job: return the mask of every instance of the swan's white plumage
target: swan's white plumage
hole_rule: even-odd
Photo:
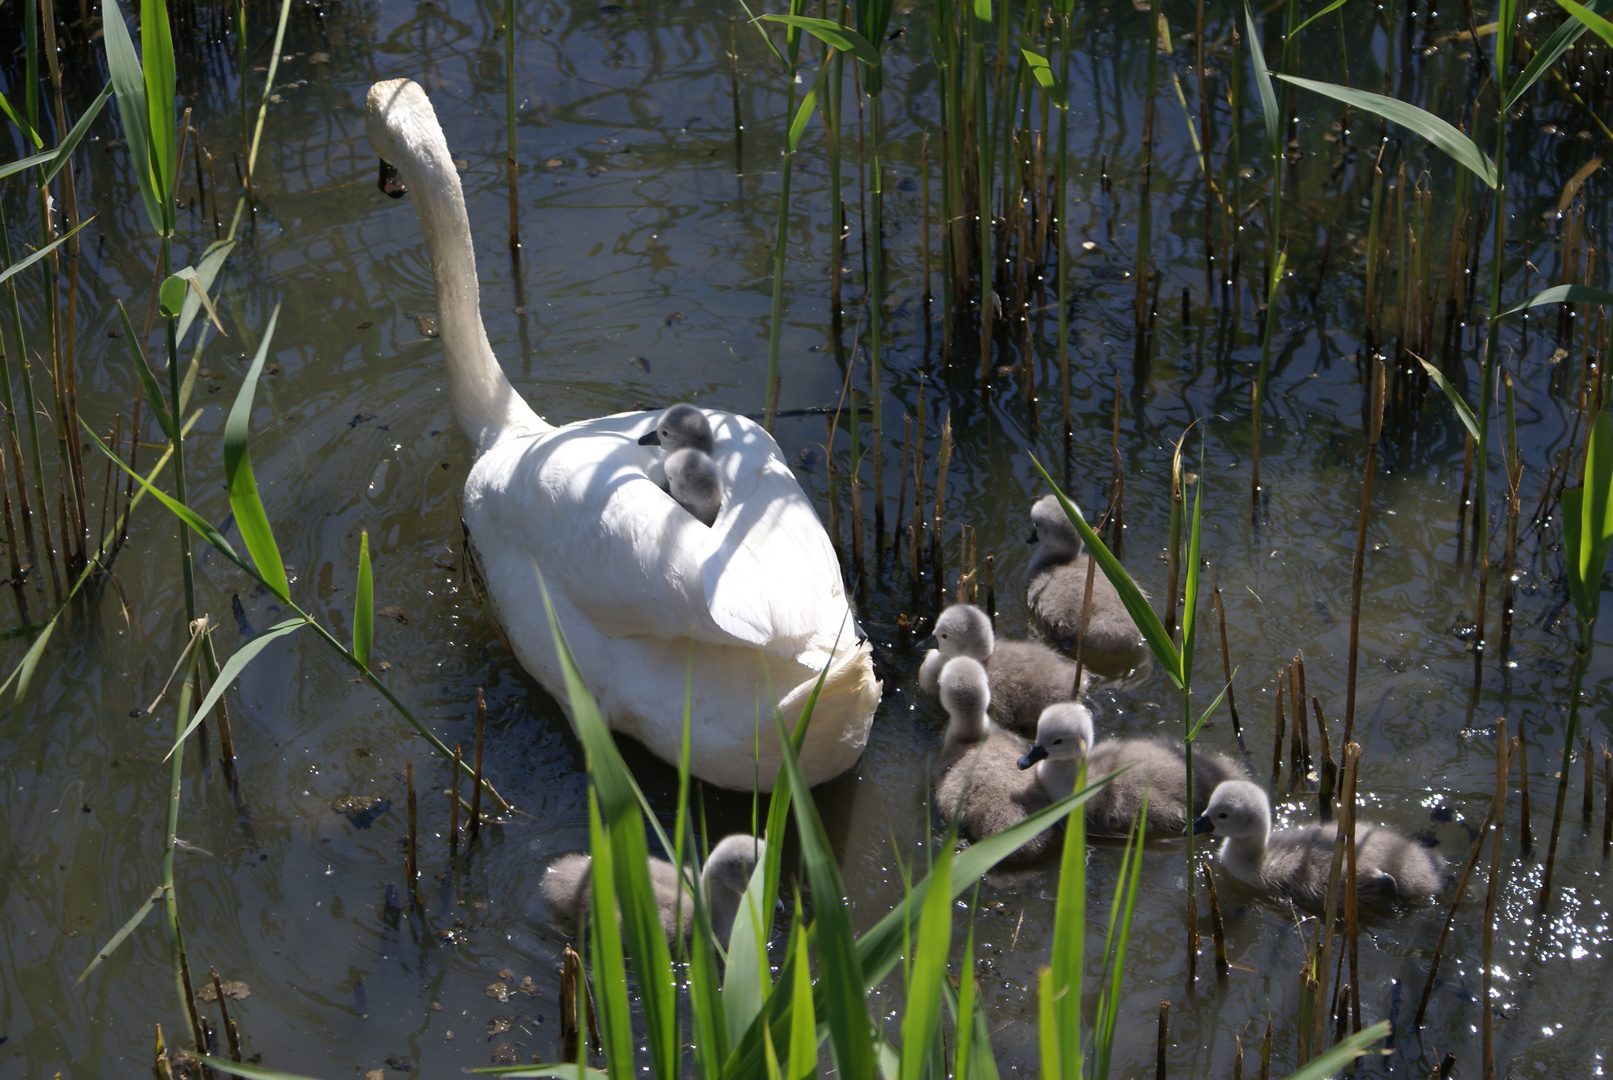
[[[459,181],[428,98],[413,81],[376,83],[369,93],[369,135],[375,151],[401,171],[414,199],[436,278],[440,327],[456,420],[480,452],[465,485],[463,518],[495,614],[522,665],[564,702],[564,680],[538,590],[540,570],[577,662],[607,721],[671,762],[680,755],[685,680],[693,664],[692,769],[702,779],[732,788],[770,787],[780,761],[771,705],[775,699],[791,723],[825,664],[830,670],[800,757],[803,773],[814,784],[846,770],[863,751],[881,688],[850,611],[837,561],[820,522],[769,433],[745,417],[708,410],[726,500],[712,527],[701,524],[653,481],[665,455],[636,441],[654,426],[655,414],[620,414],[552,428],[523,403],[497,364],[482,328],[472,246]]]

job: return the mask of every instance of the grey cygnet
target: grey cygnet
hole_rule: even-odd
[[[754,869],[765,856],[766,843],[748,834],[734,834],[723,839],[712,849],[699,878],[707,900],[713,931],[719,941],[725,945]],[[557,859],[546,870],[539,887],[553,910],[564,920],[581,925],[591,906],[591,856],[576,852]],[[648,862],[650,882],[656,898],[663,930],[670,944],[674,940],[681,905],[683,934],[689,936],[694,918],[693,902],[686,885],[679,898],[677,875],[670,861],[652,857]]]
[[[1054,640],[1075,642],[1081,636],[1082,614],[1090,556],[1085,553],[1083,542],[1054,495],[1045,496],[1032,505],[1033,530],[1028,541],[1037,545],[1028,569],[1027,602],[1037,622]],[[1144,639],[1119,595],[1101,569],[1093,567],[1092,600],[1082,655],[1104,670],[1127,665],[1139,658]]]
[[[1147,798],[1146,835],[1182,836],[1193,816],[1187,809],[1185,754],[1181,747],[1161,738],[1112,738],[1096,742],[1091,712],[1079,703],[1050,706],[1039,718],[1036,743],[1018,763],[1022,769],[1034,768],[1051,800],[1060,799],[1072,793],[1082,760],[1086,760],[1088,783],[1124,769],[1085,803],[1089,831],[1099,835],[1126,835]],[[1225,781],[1245,779],[1246,773],[1238,763],[1220,754],[1199,750],[1193,757],[1194,814],[1204,810],[1217,786]]]
[[[983,664],[990,683],[991,701],[1000,724],[1023,734],[1033,734],[1039,715],[1051,704],[1079,699],[1086,690],[1087,676],[1084,672],[1080,688],[1075,683],[1077,665],[1042,643],[997,639],[986,614],[974,605],[956,604],[945,609],[935,623],[936,649],[927,652],[919,674],[921,688],[934,697],[941,668],[954,657],[967,656]]]
[[[1230,875],[1255,888],[1287,897],[1304,906],[1319,909],[1324,907],[1336,836],[1336,824],[1316,824],[1272,831],[1269,799],[1263,788],[1246,780],[1219,784],[1202,816],[1194,823],[1194,832],[1227,837],[1219,859]],[[1385,907],[1399,901],[1434,897],[1444,885],[1445,859],[1438,853],[1387,828],[1356,823],[1357,899],[1363,905]]]
[[[1013,826],[1051,802],[1035,775],[1020,771],[1016,763],[1029,747],[1025,741],[990,722],[987,713],[991,692],[985,667],[970,657],[955,657],[947,662],[938,677],[939,697],[950,718],[945,739],[933,771],[934,800],[937,811],[946,819],[958,813],[960,837],[977,842]],[[1014,861],[1030,861],[1042,857],[1052,846],[1054,829],[1040,832],[1010,857]]]
[[[639,438],[639,445],[661,445],[667,452],[666,464],[667,491],[685,510],[708,527],[713,525],[722,507],[723,495],[720,474],[713,457],[715,446],[714,434],[705,413],[692,405],[678,404],[664,410],[654,430]]]

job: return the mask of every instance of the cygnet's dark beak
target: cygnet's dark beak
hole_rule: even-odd
[[[1018,768],[1022,770],[1029,769],[1049,756],[1048,752],[1042,745],[1036,744],[1018,760]]]
[[[1038,542],[1038,535],[1034,526],[1026,541],[1027,544],[1033,544]]]
[[[937,645],[937,639],[933,633],[917,643],[917,647],[921,649],[934,649]]]
[[[1212,833],[1214,828],[1212,820],[1206,815],[1201,815],[1194,821],[1191,832],[1196,835],[1199,834]]]
[[[657,431],[653,429],[639,438],[638,444],[642,446],[660,446],[661,442]]]
[[[379,175],[377,185],[380,191],[394,199],[403,197],[409,192],[398,168],[381,158]]]

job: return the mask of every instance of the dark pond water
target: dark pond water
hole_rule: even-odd
[[[257,177],[258,213],[217,286],[226,329],[202,350],[190,460],[193,503],[215,523],[228,517],[219,447],[226,411],[273,305],[284,305],[254,419],[254,466],[300,600],[345,635],[361,529],[371,537],[386,683],[450,742],[471,743],[476,687],[487,688],[490,778],[523,812],[448,874],[446,767],[397,715],[308,634],[274,642],[231,694],[245,806],[232,805],[217,766],[187,755],[176,875],[191,962],[252,987],[235,1009],[250,1050],[274,1067],[321,1077],[355,1076],[405,1056],[422,1075],[486,1065],[510,1042],[522,1061],[557,1053],[557,961],[564,942],[533,887],[547,859],[586,844],[583,757],[558,706],[521,670],[467,591],[457,507],[472,451],[451,423],[439,348],[413,317],[435,310],[427,257],[412,210],[377,193],[362,100],[371,81],[409,75],[427,88],[463,171],[491,342],[520,391],[555,423],[679,399],[754,414],[762,409],[784,84],[742,13],[700,4],[522,4],[517,46],[523,259],[517,274],[506,250],[502,50],[494,7],[466,0],[294,6]],[[1163,274],[1152,366],[1133,364],[1131,312],[1148,17],[1123,3],[1086,11],[1071,120],[1073,496],[1101,508],[1108,486],[1114,373],[1120,373],[1127,563],[1145,589],[1164,597],[1170,450],[1189,422],[1204,436],[1205,553],[1223,592],[1243,730],[1257,776],[1266,776],[1278,673],[1297,648],[1336,737],[1344,706],[1352,556],[1364,457],[1361,294],[1376,121],[1340,137],[1335,110],[1303,98],[1289,266],[1262,444],[1263,499],[1250,517],[1248,392],[1258,348],[1249,282],[1259,278],[1260,212],[1246,218],[1239,318],[1229,335],[1205,297],[1202,178],[1171,79],[1158,96],[1153,252]],[[172,711],[142,717],[186,640],[172,521],[143,503],[113,579],[71,613],[25,702],[0,717],[0,1077],[134,1075],[149,1067],[153,1022],[181,1033],[164,935],[155,916],[82,985],[77,975],[158,883]],[[1494,790],[1494,719],[1525,731],[1538,839],[1561,751],[1573,632],[1558,528],[1524,529],[1511,651],[1490,647],[1476,692],[1469,642],[1477,585],[1458,548],[1463,432],[1437,393],[1391,409],[1368,537],[1357,713],[1363,816],[1429,838],[1459,866]],[[903,415],[923,411],[931,471],[945,414],[957,435],[943,512],[951,589],[963,523],[994,562],[1000,632],[1023,635],[1027,510],[1041,489],[1026,451],[1060,459],[1052,316],[1037,330],[1037,423],[1013,374],[983,403],[965,327],[951,368],[942,363],[940,317],[922,304],[920,141],[937,117],[924,14],[903,9],[890,47],[885,490],[895,504]],[[1516,793],[1510,800],[1494,964],[1497,1051],[1508,1076],[1602,1075],[1613,1036],[1608,874],[1596,825],[1581,826],[1577,758],[1550,917],[1536,916],[1542,852],[1519,853]],[[1152,1071],[1159,1000],[1169,997],[1171,1075],[1228,1075],[1238,1038],[1252,1056],[1270,1015],[1279,1074],[1292,1067],[1305,922],[1222,878],[1233,973],[1186,992],[1181,850],[1164,843],[1146,853],[1115,1058],[1121,1076]],[[886,691],[867,751],[854,771],[818,790],[859,925],[870,925],[902,895],[898,862],[922,858],[932,833],[923,792],[944,716],[915,690],[918,655],[899,620],[931,617],[898,572],[870,566],[860,601]],[[1462,1076],[1479,1071],[1481,869],[1457,918],[1423,1032],[1410,1025],[1444,909],[1428,906],[1366,921],[1360,944],[1362,1018],[1396,1020],[1395,1054],[1364,1071],[1423,1077],[1450,1051]],[[101,214],[88,231],[79,317],[81,412],[102,431],[135,393],[123,342],[108,338],[118,298],[143,315],[155,254],[114,128],[102,120],[83,154],[82,197]],[[816,125],[795,174],[778,438],[810,497],[827,514],[823,415],[842,384],[828,306],[828,180]],[[1472,102],[1474,59],[1455,8],[1384,26],[1361,1],[1318,26],[1300,67],[1322,77],[1376,86],[1388,53],[1397,92],[1450,114]],[[1034,975],[1049,953],[1053,877],[1040,872],[988,882],[975,927],[994,1045],[1005,1072],[1036,1071]],[[1554,97],[1515,120],[1509,273],[1559,281],[1562,184],[1607,143],[1581,109]],[[1526,516],[1569,434],[1582,338],[1558,359],[1554,312],[1504,344],[1517,385]],[[279,616],[237,571],[203,551],[197,589],[225,654]],[[220,176],[232,171],[234,78],[218,53],[192,46],[183,82]],[[1177,733],[1181,699],[1157,671],[1097,693],[1104,731]],[[401,883],[405,762],[421,788],[425,918],[388,917],[387,889]],[[1395,143],[1387,160],[1430,191],[1432,262],[1443,268],[1457,181],[1448,163]],[[1231,10],[1210,12],[1214,153],[1227,146]],[[1613,631],[1602,628],[1587,680],[1586,727],[1600,748],[1613,702]],[[1175,71],[1196,115],[1190,5],[1170,2]],[[1092,853],[1092,930],[1101,933],[1120,852]],[[748,825],[748,797],[705,791],[712,835]],[[651,800],[670,808],[676,774],[628,747]],[[1241,136],[1245,202],[1256,197],[1259,122],[1247,102]],[[391,809],[362,829],[331,809],[350,793],[388,798]],[[212,225],[186,208],[175,264],[198,258]],[[1592,243],[1607,231],[1605,171],[1583,188]],[[727,53],[733,33],[745,140],[737,175]],[[1476,327],[1458,327],[1454,359],[1475,397]],[[861,236],[852,204],[847,304],[860,298]],[[1199,702],[1221,679],[1216,647],[1200,644]],[[501,971],[533,979],[534,995],[488,996]],[[1224,709],[1203,736],[1212,749],[1239,751]],[[32,205],[10,186],[5,209],[32,230]],[[1281,798],[1280,817],[1306,819],[1315,799]],[[252,10],[255,42],[272,27],[272,12]],[[36,617],[49,592],[37,577],[27,593]],[[88,98],[102,76],[70,72]]]

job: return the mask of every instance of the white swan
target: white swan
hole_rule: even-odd
[[[404,79],[376,83],[367,94],[367,128],[372,147],[411,189],[433,270],[450,399],[457,423],[478,453],[464,489],[463,516],[473,554],[495,615],[520,663],[560,701],[566,701],[563,677],[538,589],[540,569],[577,662],[608,723],[671,763],[680,757],[685,682],[692,670],[692,771],[708,782],[735,789],[771,788],[780,760],[773,705],[793,724],[821,669],[829,669],[799,760],[809,784],[831,779],[853,765],[864,748],[881,687],[848,605],[837,560],[816,514],[767,431],[741,415],[707,410],[725,502],[710,529],[694,519],[648,477],[662,451],[637,445],[653,420],[636,412],[553,427],[518,396],[497,362],[482,326],[473,246],[459,179],[431,104],[419,85]]]

